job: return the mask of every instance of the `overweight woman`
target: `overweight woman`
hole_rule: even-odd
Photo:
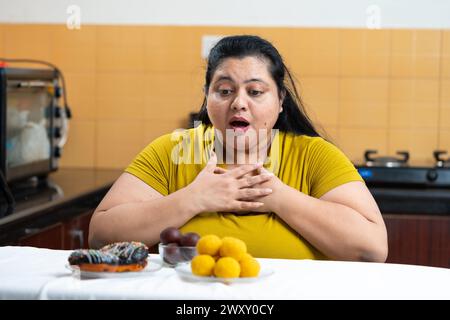
[[[251,254],[258,257],[302,259],[326,259],[385,262],[387,255],[387,233],[379,208],[353,165],[337,147],[320,137],[305,112],[291,76],[276,48],[269,42],[257,36],[232,36],[221,39],[210,52],[205,78],[205,98],[199,113],[199,122],[195,128],[164,135],[151,142],[132,162],[114,184],[99,205],[91,220],[89,237],[92,248],[116,241],[141,241],[150,246],[158,243],[160,231],[170,226],[180,228],[182,232],[196,232],[201,235],[212,234],[237,237],[245,241]]]

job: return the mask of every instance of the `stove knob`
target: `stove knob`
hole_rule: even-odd
[[[61,93],[61,89],[62,91],[61,87],[57,86],[55,86],[55,91],[54,91],[55,93],[54,94],[56,98],[60,98],[62,94]]]
[[[54,130],[54,136],[55,138],[60,139],[62,137],[61,128],[57,127],[55,127]]]
[[[56,158],[60,158],[61,156],[61,148],[59,147],[55,147],[54,152],[54,157]]]
[[[61,118],[61,107],[57,106],[56,106],[54,110],[54,117],[57,118]]]
[[[432,169],[427,172],[427,179],[432,182],[437,180],[438,176],[438,174],[436,170]]]

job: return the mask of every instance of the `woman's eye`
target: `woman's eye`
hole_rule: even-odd
[[[220,88],[219,93],[224,96],[228,95],[232,93],[232,90],[228,89],[221,89]]]
[[[251,96],[258,96],[262,94],[264,92],[257,90],[250,90],[249,93]]]

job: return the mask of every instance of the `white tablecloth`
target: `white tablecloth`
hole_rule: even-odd
[[[165,267],[144,277],[113,279],[80,279],[72,275],[71,271],[66,268],[68,256],[72,251],[40,249],[29,247],[0,247],[0,299],[218,299],[383,299],[450,299],[450,269],[407,265],[352,262],[271,259],[259,259],[262,268],[273,269],[274,273],[269,277],[250,283],[235,283],[231,284],[215,283],[191,282],[181,279],[174,269]]]

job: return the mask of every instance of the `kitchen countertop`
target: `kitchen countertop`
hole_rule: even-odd
[[[121,173],[121,170],[85,169],[70,169],[62,168],[56,172],[49,174],[48,183],[32,188],[28,186],[16,186],[14,194],[16,199],[16,206],[14,212],[9,215],[0,218],[0,243],[4,243],[8,240],[18,238],[19,234],[15,234],[17,230],[34,222],[48,218],[56,221],[64,216],[68,218],[75,209],[79,212],[83,207],[90,208],[95,207]]]
[[[163,267],[156,271],[143,273],[139,276],[126,277],[122,274],[113,278],[85,279],[67,268],[67,259],[72,251],[41,249],[29,247],[0,247],[0,299],[187,299],[205,299],[209,300],[224,299],[260,300],[273,299],[440,299],[450,299],[450,269],[408,265],[359,262],[299,260],[279,259],[258,259],[261,265],[261,270],[266,272],[273,271],[270,275],[251,282],[226,284],[218,282],[208,282],[182,278],[173,268]],[[156,264],[160,257],[151,254],[151,261],[148,265]]]

